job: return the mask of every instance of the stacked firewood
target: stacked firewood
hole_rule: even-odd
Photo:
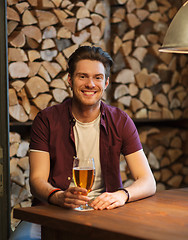
[[[146,127],[138,128],[141,141],[143,148],[157,183],[157,191],[165,190],[166,189],[183,187],[188,185],[188,131],[183,129],[174,128],[168,127]],[[133,180],[127,165],[123,157],[121,159],[120,166],[122,178],[125,186],[128,186]]]
[[[10,132],[9,138],[10,144],[10,177],[11,185],[10,183],[11,188],[10,193],[11,191],[11,206],[12,210],[16,207],[32,206],[31,205],[31,196],[29,182],[29,159],[28,155],[29,145],[29,140],[27,139],[22,139],[21,135],[18,133],[14,132]],[[11,222],[12,224],[12,230],[16,226],[19,221],[15,219],[12,218]]]
[[[34,119],[38,111],[47,107],[61,102],[72,93],[67,81],[67,60],[71,54],[80,45],[92,45],[99,46],[110,53],[114,61],[111,74],[111,83],[103,99],[109,103],[119,107],[130,115],[134,119],[147,119],[145,126],[151,121],[169,119],[174,120],[188,118],[188,63],[186,55],[159,53],[158,49],[161,45],[167,29],[172,19],[185,0],[170,1],[164,0],[86,0],[82,1],[64,0],[7,0],[8,45],[9,77],[10,81],[9,94],[9,109],[12,125],[17,121],[23,124]],[[141,140],[156,180],[158,190],[180,187],[188,184],[188,148],[187,143],[188,135],[186,130],[176,128],[156,127],[138,128]],[[24,138],[18,133],[10,132],[10,166],[11,188],[11,207],[31,205],[31,196],[28,183],[29,169],[28,158],[29,136],[28,130],[28,138]],[[130,174],[123,156],[121,156],[120,168],[123,181],[126,186],[132,182]],[[15,225],[15,219],[12,219],[13,229]]]
[[[188,63],[186,55],[182,55],[166,53],[160,53],[158,50],[161,45],[167,29],[172,19],[181,5],[183,1],[178,1],[156,0],[149,1],[143,0],[116,0],[111,7],[111,28],[113,49],[112,53],[114,60],[114,66],[112,70],[112,76],[113,80],[112,89],[112,103],[127,111],[132,118],[141,119],[173,119],[188,118],[188,94],[187,96],[188,86],[187,82],[188,76]]]
[[[8,24],[8,41],[9,45],[8,52],[10,87],[9,91],[10,105],[10,113],[11,119],[21,122],[26,122],[34,119],[38,111],[52,105],[62,102],[66,97],[71,96],[71,91],[68,85],[67,78],[67,60],[74,50],[81,45],[90,45],[94,44],[106,50],[106,44],[105,40],[109,37],[106,33],[108,29],[107,22],[107,8],[104,1],[88,0],[89,1],[49,0],[34,1],[28,0],[21,1],[17,0],[8,0],[7,14]]]

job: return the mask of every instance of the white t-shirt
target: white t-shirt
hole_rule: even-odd
[[[94,158],[95,166],[95,176],[94,183],[92,189],[92,191],[87,195],[91,198],[94,198],[101,194],[104,190],[104,185],[101,171],[100,158],[99,146],[100,128],[100,114],[94,121],[87,123],[83,123],[79,121],[76,118],[76,122],[74,127],[73,128],[74,133],[77,156],[77,157],[81,159],[84,158]],[[73,182],[72,181],[70,186],[74,186]]]

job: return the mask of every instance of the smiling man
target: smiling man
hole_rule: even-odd
[[[155,181],[142,148],[137,130],[133,122],[125,112],[115,107],[110,106],[102,102],[102,96],[109,83],[110,68],[112,65],[112,60],[108,53],[97,47],[84,46],[77,49],[72,55],[69,60],[68,65],[69,76],[68,81],[73,91],[73,95],[72,99],[67,99],[61,104],[50,107],[43,110],[37,115],[33,123],[31,134],[30,155],[30,184],[32,193],[34,196],[33,205],[47,203],[57,205],[61,207],[74,208],[89,202],[91,206],[96,210],[111,209],[122,206],[126,203],[132,201],[147,197],[155,193],[156,188]],[[93,157],[95,161],[95,178],[93,187],[91,192],[86,196],[87,190],[73,185],[72,176],[73,161],[74,157],[83,158]],[[125,189],[123,187],[120,175],[119,162],[120,154],[124,155],[132,175],[135,179],[134,183]],[[91,197],[94,201],[90,202]]]

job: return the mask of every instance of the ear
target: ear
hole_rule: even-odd
[[[71,88],[72,88],[72,80],[70,74],[68,74],[68,82]]]
[[[105,89],[106,91],[107,86],[108,88],[109,82],[109,76],[105,82]]]

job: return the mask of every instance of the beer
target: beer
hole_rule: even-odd
[[[86,167],[84,168],[77,167],[73,168],[73,177],[75,185],[79,187],[86,188],[90,193],[94,180],[94,169],[92,168]]]

